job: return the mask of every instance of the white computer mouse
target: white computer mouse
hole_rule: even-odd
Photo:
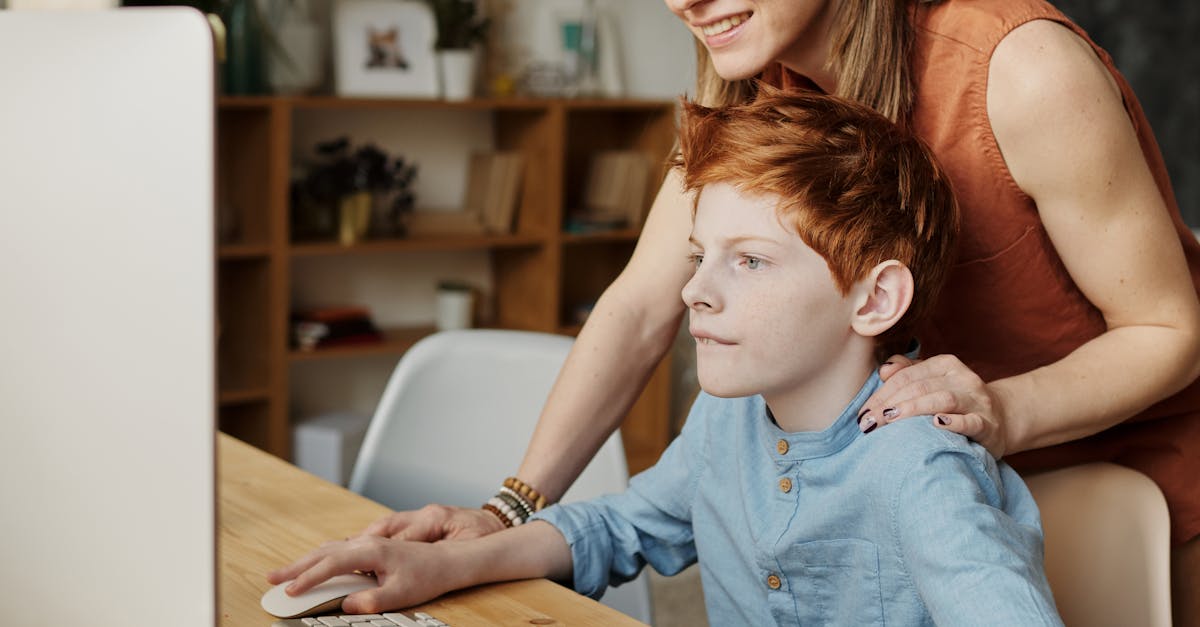
[[[331,612],[339,610],[342,600],[349,594],[376,587],[377,583],[374,577],[357,574],[348,574],[335,576],[303,593],[296,596],[289,596],[284,590],[292,581],[286,581],[271,588],[262,596],[261,605],[266,612],[279,618],[293,618]]]

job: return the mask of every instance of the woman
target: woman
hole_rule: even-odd
[[[1130,466],[1153,477],[1167,497],[1173,519],[1175,612],[1180,624],[1200,624],[1200,602],[1183,592],[1200,588],[1200,490],[1192,485],[1200,460],[1200,303],[1197,299],[1200,247],[1181,221],[1156,145],[1138,103],[1108,57],[1060,13],[1040,0],[666,0],[700,42],[697,101],[713,106],[749,99],[756,78],[787,88],[817,89],[857,100],[912,128],[930,145],[950,175],[964,212],[959,258],[930,325],[920,331],[925,362],[895,357],[881,370],[887,384],[870,401],[860,428],[871,430],[910,415],[939,414],[945,428],[969,436],[1025,472],[1105,459]],[[683,310],[676,295],[686,280],[690,204],[670,175],[655,202],[629,265],[598,302],[551,394],[517,476],[552,502],[562,494],[626,413],[674,336]],[[479,535],[503,527],[489,512],[433,507],[380,520],[368,532],[419,539]]]

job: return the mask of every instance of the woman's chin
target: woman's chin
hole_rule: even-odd
[[[745,55],[724,54],[718,53],[712,56],[713,67],[721,78],[730,82],[755,78],[763,72],[770,62],[745,58]]]

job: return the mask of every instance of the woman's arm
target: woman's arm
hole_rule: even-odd
[[[1057,362],[1023,374],[984,384],[954,358],[944,355],[898,371],[886,368],[887,384],[870,404],[879,423],[913,415],[941,413],[950,419],[949,429],[973,437],[997,456],[1078,439],[1113,426],[1186,386],[1200,373],[1200,306],[1173,222],[1148,167],[1115,82],[1087,44],[1067,29],[1049,21],[1035,21],[1013,30],[998,46],[991,61],[987,99],[992,129],[1014,180],[1036,203],[1041,220],[1073,280],[1104,317],[1108,330]],[[883,408],[896,408],[891,417],[882,417]]]
[[[630,261],[616,280],[602,294],[577,339],[551,391],[516,476],[537,489],[552,502],[561,497],[616,428],[637,399],[658,362],[669,349],[685,309],[679,293],[691,274],[688,240],[692,224],[691,198],[683,193],[679,172],[670,170],[656,198]]]

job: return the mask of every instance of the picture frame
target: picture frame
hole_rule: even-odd
[[[335,91],[341,97],[379,97],[438,98],[441,93],[434,48],[437,35],[434,13],[426,3],[415,0],[337,0],[333,8],[333,24]]]

